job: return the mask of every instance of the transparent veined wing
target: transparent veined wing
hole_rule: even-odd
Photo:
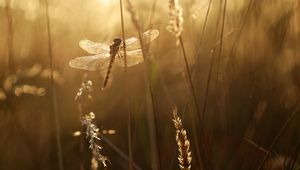
[[[151,29],[151,30],[146,31],[142,34],[144,35],[142,36],[145,43],[149,43],[155,39],[159,36],[159,31],[155,29]]]
[[[159,36],[159,31],[155,29],[152,29],[148,30],[142,34],[143,43],[146,45],[148,45],[148,44]],[[135,37],[131,37],[133,38],[126,39],[125,42],[126,46],[126,50],[131,51],[129,50],[133,50],[140,49],[141,48],[139,39]]]
[[[137,49],[137,50],[126,51],[127,61],[127,66],[130,67],[138,64],[144,61],[142,54],[142,50],[141,49]],[[124,57],[119,58],[120,57],[116,57],[116,58],[115,62],[120,66],[124,67],[125,66],[125,62]],[[123,52],[120,53],[124,56],[123,53]]]
[[[107,69],[109,64],[110,57],[109,53],[101,53],[103,54],[99,54],[91,56],[84,56],[75,58],[69,61],[69,66],[76,69],[80,69],[90,71],[99,71]]]
[[[92,54],[109,53],[109,49],[110,50],[108,45],[104,43],[98,43],[85,39],[86,40],[81,40],[79,43],[79,45],[82,49],[91,54]]]

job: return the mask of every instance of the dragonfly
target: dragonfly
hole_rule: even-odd
[[[125,66],[124,47],[126,51],[126,55],[127,65],[129,67],[136,65],[140,63],[144,60],[140,44],[140,40],[136,37],[132,37],[125,40],[125,48],[123,42],[121,38],[115,38],[111,44],[109,45],[105,43],[99,43],[91,41],[86,39],[79,42],[79,46],[88,53],[93,55],[83,56],[72,59],[69,62],[69,66],[73,68],[78,69],[90,71],[106,71],[106,74],[103,85],[103,88],[105,88],[109,79],[109,78],[113,64],[116,63],[116,65],[123,67]],[[144,32],[141,37],[146,48],[154,40],[159,36],[159,31],[155,29],[151,29]]]

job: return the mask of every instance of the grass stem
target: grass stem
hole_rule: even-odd
[[[48,44],[48,51],[50,70],[50,84],[51,88],[52,106],[55,119],[55,126],[56,138],[57,152],[58,160],[59,170],[64,170],[63,163],[62,150],[60,132],[60,124],[58,114],[58,107],[56,91],[54,83],[53,70],[53,55],[52,50],[51,33],[49,16],[48,3],[48,2],[49,1],[45,0],[46,24],[47,28]]]
[[[122,33],[123,45],[123,49],[125,65],[124,70],[125,68],[125,92],[126,102],[127,118],[127,122],[128,140],[128,153],[129,157],[128,162],[129,162],[128,167],[129,170],[132,170],[133,168],[133,163],[132,146],[132,133],[131,122],[132,116],[131,116],[129,100],[128,91],[128,84],[127,73],[128,75],[127,68],[127,60],[126,49],[125,36],[124,22],[123,11],[123,7],[122,0],[119,1],[120,7],[120,11],[121,23]]]
[[[149,130],[150,140],[151,154],[152,164],[152,168],[157,170],[161,169],[161,166],[159,150],[159,145],[157,136],[159,127],[158,127],[156,110],[155,108],[155,104],[153,91],[149,75],[149,67],[150,63],[148,57],[147,58],[148,55],[145,50],[145,45],[142,38],[141,31],[142,30],[138,22],[138,20],[132,4],[130,0],[126,0],[127,4],[127,9],[131,16],[132,23],[133,23],[135,28],[138,33],[138,35],[142,51],[143,59],[144,57],[145,75],[145,80],[147,88],[149,89],[150,101],[151,108],[149,108],[148,117]]]
[[[16,69],[15,67],[15,63],[14,59],[13,50],[12,45],[13,47],[13,36],[12,19],[13,21],[11,13],[10,0],[6,0],[6,8],[5,8],[7,20],[7,32],[8,30],[7,37],[7,43],[8,51],[7,49],[8,63],[8,70],[9,74],[14,74]]]
[[[202,150],[203,151],[205,149],[200,147],[199,145],[204,145],[199,142],[198,132],[197,129],[197,122],[201,124],[201,126],[203,125],[202,120],[201,122],[203,116],[200,112],[197,98],[195,93],[195,89],[192,80],[190,70],[187,59],[186,53],[183,42],[182,35],[180,35],[179,38],[179,42],[182,50],[185,66],[187,74],[188,80],[193,98],[194,103],[197,115],[192,119],[193,141],[194,139],[196,154],[196,159],[198,163],[198,166],[202,168],[201,169],[205,168],[203,166],[203,158],[201,158],[201,153],[205,153],[200,151]],[[203,128],[200,127],[200,132],[203,136]],[[200,116],[200,120],[199,118]]]
[[[292,121],[296,114],[297,113],[298,113],[300,107],[300,103],[298,103],[294,110],[285,122],[276,135],[272,141],[270,145],[267,150],[269,151],[264,155],[263,159],[260,164],[258,168],[258,170],[262,170],[266,161],[268,158],[270,154],[266,154],[271,152],[274,146],[277,142],[284,131],[288,126],[291,121]]]

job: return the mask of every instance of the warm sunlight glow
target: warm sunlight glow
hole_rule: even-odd
[[[300,170],[300,0],[113,0],[0,0],[0,170],[39,169],[67,170],[71,169],[90,170],[164,169],[193,170]]]
[[[116,0],[99,0],[100,4],[103,5],[111,5],[111,4],[116,2]]]

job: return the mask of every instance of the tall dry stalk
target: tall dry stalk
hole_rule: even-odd
[[[122,0],[119,1],[120,7],[120,13],[121,23],[122,33],[123,45],[123,49],[125,64],[125,68],[124,66],[125,72],[125,92],[126,102],[127,118],[127,122],[128,140],[128,150],[129,160],[128,169],[131,170],[133,169],[133,164],[132,147],[132,135],[131,120],[132,118],[129,105],[128,87],[127,70],[127,59],[126,50],[125,35],[124,22],[123,11],[123,7]]]
[[[221,32],[220,37],[220,47],[218,56],[217,71],[217,81],[218,81],[220,73],[220,65],[222,52],[223,46],[223,38],[224,34],[225,20],[226,12],[227,4],[227,0],[225,0],[224,3],[223,15],[222,24]]]
[[[200,36],[201,36],[199,42],[197,47],[196,45],[196,49],[197,49],[195,53],[196,63],[197,66],[200,66],[200,57],[202,45],[204,38],[204,36],[207,24],[208,18],[210,12],[212,1],[213,0],[210,0],[209,3],[206,13],[205,18],[202,29]],[[196,75],[199,75],[200,69],[200,67],[199,67],[196,72]],[[204,115],[204,112],[201,113]]]
[[[151,110],[148,114],[148,119],[150,139],[151,151],[152,168],[155,169],[161,169],[160,157],[159,150],[159,144],[157,140],[157,133],[158,125],[155,106],[153,90],[148,72],[149,70],[149,64],[148,54],[143,41],[141,33],[142,30],[140,25],[138,19],[136,12],[130,0],[126,0],[127,4],[126,8],[127,8],[128,12],[130,13],[132,22],[138,34],[139,39],[142,51],[143,59],[144,57],[145,75],[145,80],[147,88],[149,89],[151,106]]]
[[[48,46],[48,51],[50,70],[51,70],[50,75],[51,96],[52,98],[52,106],[55,119],[55,125],[56,139],[57,151],[59,168],[60,170],[64,170],[63,163],[62,150],[60,132],[60,124],[59,119],[57,98],[56,91],[54,83],[53,68],[53,58],[52,47],[51,34],[50,23],[48,7],[48,1],[46,0],[44,1],[45,5],[46,24],[47,28]]]
[[[173,120],[174,126],[176,130],[176,139],[178,147],[179,154],[178,156],[179,166],[181,170],[190,170],[191,168],[191,164],[192,158],[190,148],[190,142],[188,139],[186,130],[183,127],[181,119],[178,115],[177,107],[174,107],[173,112]]]
[[[122,158],[126,161],[129,161],[129,157],[119,148],[110,141],[107,137],[100,133],[99,136],[106,145],[110,147],[113,150]],[[142,168],[133,161],[133,165],[134,169],[138,170],[142,170]]]
[[[220,39],[213,47],[210,52],[210,60],[208,76],[207,78],[205,91],[204,94],[204,98],[202,108],[202,115],[205,115],[208,102],[209,90],[211,82],[213,69],[216,61],[215,62],[215,57],[214,52],[215,54],[215,49],[219,46],[220,46],[217,63],[217,82],[219,78],[219,76],[220,62],[222,53],[223,41],[224,36],[225,18],[227,4],[227,0],[225,0],[224,5],[222,23],[221,30]],[[210,166],[210,163],[208,159],[207,162],[208,166]],[[217,26],[219,22],[219,15],[218,17]],[[202,117],[203,122],[204,121],[204,117]],[[229,36],[233,31],[228,34]],[[220,6],[220,12],[221,10],[221,4]],[[219,88],[219,86],[216,87]]]
[[[82,136],[80,136],[79,151],[80,154],[79,163],[80,170],[85,170],[84,163],[84,144],[85,138]],[[78,104],[79,115],[79,119],[84,115],[83,106],[81,102],[78,102],[77,106]],[[82,127],[82,132],[84,129],[84,127]]]
[[[198,48],[195,56],[199,58],[203,41],[204,37],[204,35],[206,28],[207,23],[209,14],[210,12],[212,1],[213,0],[210,0],[209,3],[206,13],[203,26],[202,28],[201,35],[198,45],[197,49]],[[199,59],[197,60],[199,63]]]
[[[238,48],[237,49],[237,44],[239,44],[242,36],[242,33],[246,25],[247,21],[249,21],[252,8],[254,7],[255,0],[250,0],[247,6],[247,8],[243,17],[241,17],[240,22],[239,28],[240,28],[238,33],[237,34],[237,35],[233,41],[233,43],[229,53],[229,56],[235,56],[235,54]],[[234,70],[233,70],[235,63],[231,61],[233,57],[230,57],[227,65],[227,69],[231,71],[232,72],[234,72]]]
[[[22,141],[25,146],[25,147],[29,148],[31,160],[36,163],[34,167],[36,169],[41,169],[41,166],[39,158],[40,157],[34,156],[37,155],[37,151],[35,145],[35,143],[30,140],[30,136],[26,135],[25,129],[21,122],[18,119],[15,111],[15,107],[13,106],[14,102],[14,95],[8,94],[6,95],[3,90],[1,99],[3,100],[7,100],[7,108],[5,107],[0,109],[4,109],[4,112],[8,112],[11,117],[11,119],[13,126],[16,130]],[[6,0],[5,3],[5,13],[7,21],[7,54],[8,60],[7,64],[8,64],[7,70],[8,76],[4,82],[2,83],[6,84],[10,84],[7,89],[8,91],[12,90],[14,83],[17,79],[16,72],[16,68],[13,51],[13,43],[14,45],[13,38],[14,34],[13,25],[13,18],[12,16],[10,0]],[[6,89],[4,84],[4,90]]]
[[[292,153],[291,160],[289,161],[287,169],[289,169],[293,170],[295,168],[297,160],[299,156],[300,152],[300,142],[299,140],[293,152]]]
[[[202,152],[200,151],[205,149],[198,146],[202,144],[199,141],[197,127],[197,122],[201,124],[202,115],[199,110],[199,107],[197,99],[195,92],[195,89],[192,80],[189,65],[187,59],[186,52],[184,46],[182,35],[183,27],[183,23],[182,8],[179,4],[178,0],[169,0],[169,25],[167,26],[167,30],[173,34],[176,38],[176,45],[180,45],[183,55],[185,66],[185,67],[187,74],[188,82],[190,86],[190,90],[193,97],[193,99],[195,107],[197,114],[192,115],[192,121],[193,139],[195,144],[196,156],[197,161],[199,167],[202,167],[201,153]],[[201,135],[203,130],[201,127],[200,129]]]
[[[215,43],[215,44],[211,49],[210,53],[210,57],[209,58],[211,59],[209,67],[208,77],[207,78],[205,92],[204,96],[204,100],[202,108],[202,114],[205,114],[206,112],[206,110],[208,102],[208,97],[210,89],[209,90],[212,76],[212,72],[215,60],[215,51],[219,46],[221,43],[221,39]],[[222,36],[222,41],[225,38],[229,36],[233,33],[241,29],[234,29]]]
[[[14,74],[15,72],[15,64],[13,52],[12,46],[13,44],[13,34],[12,23],[12,19],[13,19],[11,15],[10,0],[6,0],[6,8],[5,8],[8,25],[7,23],[7,32],[8,30],[7,37],[7,43],[8,51],[7,49],[8,63],[8,74]]]
[[[293,112],[292,112],[288,118],[284,123],[280,129],[277,133],[276,135],[267,149],[268,152],[265,154],[258,168],[258,170],[262,170],[264,167],[265,163],[269,157],[270,156],[269,152],[271,152],[273,148],[278,141],[284,131],[288,126],[290,123],[294,118],[298,112],[300,108],[300,103],[299,101],[295,108]]]

